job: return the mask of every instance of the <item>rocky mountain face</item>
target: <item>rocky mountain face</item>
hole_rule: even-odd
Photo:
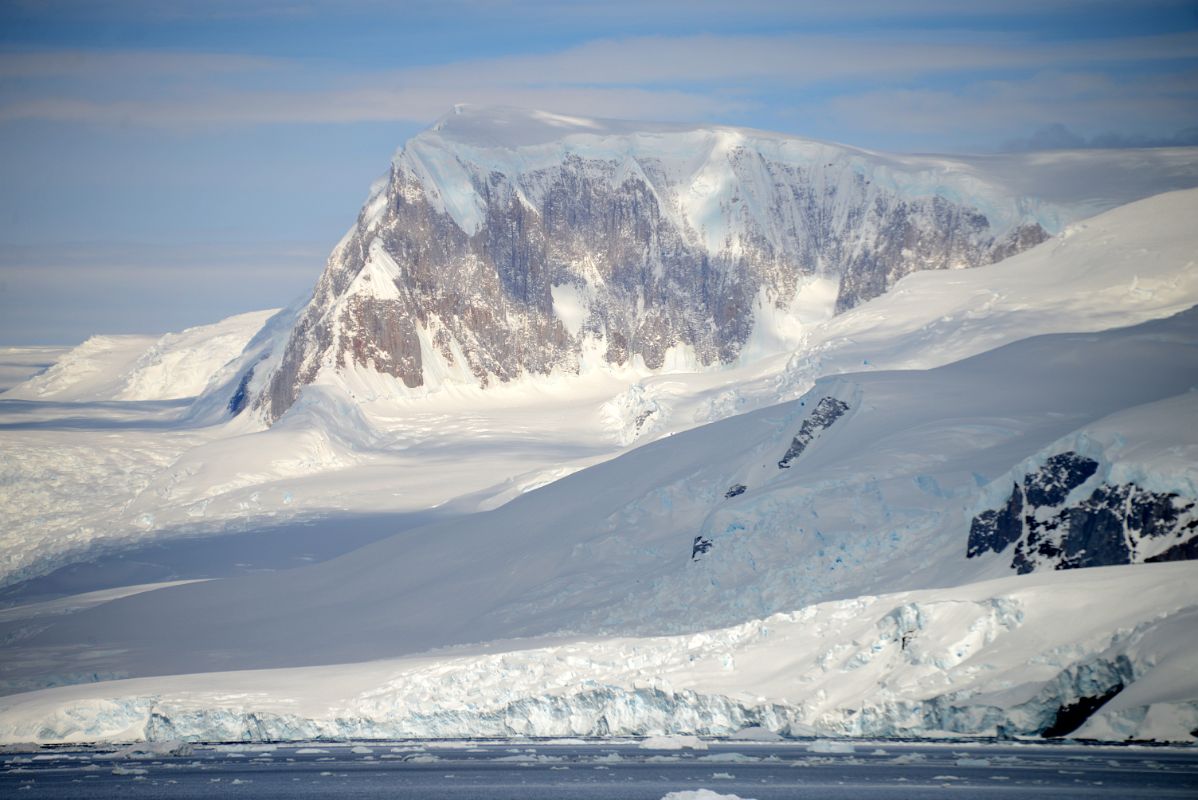
[[[1050,210],[1001,189],[962,164],[940,159],[895,158],[839,146],[732,128],[691,128],[594,121],[533,112],[459,108],[405,146],[367,202],[355,226],[339,244],[271,370],[235,408],[251,405],[272,421],[289,409],[303,387],[327,375],[384,374],[413,390],[448,379],[487,384],[558,370],[575,372],[587,366],[635,364],[654,371],[682,357],[690,367],[736,362],[766,309],[787,313],[812,277],[825,277],[839,283],[832,311],[843,311],[886,291],[900,278],[916,270],[964,268],[990,263],[1043,241],[1056,222]]]

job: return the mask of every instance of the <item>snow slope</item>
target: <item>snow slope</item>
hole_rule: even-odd
[[[1030,335],[1055,332],[1101,330],[1174,314],[1198,302],[1198,245],[1188,223],[1198,212],[1198,191],[1191,190],[1156,196],[1068,226],[1061,234],[1031,250],[991,266],[951,273],[916,273],[905,278],[889,293],[862,307],[811,326],[787,367],[787,377],[803,392],[815,376],[868,365],[883,368],[922,368],[947,363]]]
[[[61,357],[50,368],[4,393],[4,399],[65,401],[74,402],[109,400],[138,401],[177,399],[198,396],[218,370],[241,353],[251,338],[276,311],[270,310],[237,315],[210,325],[199,326],[159,337],[133,336],[94,336]]]
[[[933,370],[859,373],[823,379],[801,399],[671,436],[522,495],[494,511],[457,518],[400,534],[334,560],[289,572],[181,586],[124,598],[62,618],[14,643],[4,677],[14,679],[51,652],[60,671],[77,674],[83,665],[107,674],[143,675],[358,661],[515,636],[687,633],[742,622],[832,599],[954,585],[1012,574],[1008,562],[965,557],[971,521],[1016,465],[1124,410],[1181,396],[1170,412],[1138,417],[1153,424],[1124,431],[1126,449],[1143,453],[1189,428],[1198,376],[1198,310],[1167,319],[1095,334],[1039,336]],[[846,412],[813,435],[785,469],[778,465],[826,397],[843,402]],[[87,643],[105,642],[98,654]],[[698,539],[712,546],[697,553]]]
[[[1056,722],[1059,708],[1119,685],[1123,689],[1082,734],[1187,741],[1198,722],[1198,679],[1192,669],[1198,645],[1188,633],[1198,619],[1197,564],[1184,564],[1120,567],[1003,579],[947,589],[916,591],[829,602],[692,635],[508,641],[402,659],[329,667],[176,676],[67,687],[0,699],[0,743],[168,740],[233,741],[302,739],[519,736],[728,735],[752,725],[788,735],[868,736],[1038,734]]]
[[[10,346],[0,348],[0,394],[16,385],[25,381],[53,365],[64,354],[71,349],[67,347],[45,346]]]
[[[70,401],[113,398],[123,387],[122,377],[130,370],[144,352],[155,343],[158,337],[133,335],[96,335],[65,353],[44,371],[21,383],[4,393],[4,399],[49,399]]]

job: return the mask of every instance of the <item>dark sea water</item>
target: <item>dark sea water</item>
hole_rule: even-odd
[[[134,757],[98,748],[55,748],[0,754],[0,798],[391,798],[507,800],[575,798],[614,800],[659,800],[671,792],[705,790],[745,798],[885,798],[895,800],[922,798],[1198,798],[1198,749],[1019,744],[857,742],[852,745],[801,742],[773,743],[712,742],[706,751],[644,749],[636,743],[523,742],[471,743],[362,742],[355,745],[336,743],[195,746],[190,755]]]

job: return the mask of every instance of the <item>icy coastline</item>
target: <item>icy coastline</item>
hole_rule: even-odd
[[[1103,568],[1005,578],[966,586],[833,601],[706,633],[676,636],[502,642],[380,662],[127,680],[39,691],[0,699],[0,742],[276,741],[313,739],[728,735],[753,726],[785,736],[887,737],[1038,736],[1062,722],[1062,712],[1083,699],[1114,695],[1066,735],[1104,740],[1189,741],[1198,721],[1198,679],[1187,669],[1198,648],[1186,635],[1198,621],[1197,564],[1177,563]]]

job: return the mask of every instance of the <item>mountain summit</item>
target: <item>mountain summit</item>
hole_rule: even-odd
[[[231,410],[251,404],[270,421],[284,414],[306,385],[327,380],[377,388],[380,375],[397,391],[434,388],[446,380],[485,386],[527,375],[619,365],[658,370],[671,365],[709,367],[743,360],[750,337],[790,350],[797,310],[819,319],[886,292],[900,277],[918,270],[963,268],[991,263],[1042,241],[1061,225],[1062,210],[1009,190],[966,161],[876,154],[853,148],[746,129],[597,120],[519,109],[460,106],[406,144],[371,193],[353,229],[340,241],[282,350],[256,375],[246,375]]]

